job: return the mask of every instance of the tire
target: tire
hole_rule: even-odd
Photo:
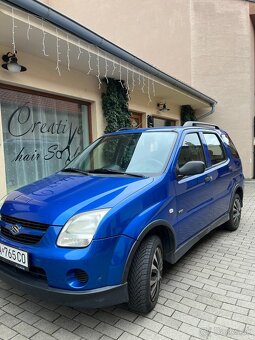
[[[129,300],[128,307],[133,311],[144,314],[149,313],[153,309],[156,304],[158,299],[163,268],[163,250],[161,241],[159,237],[154,235],[143,240],[135,254],[131,266],[128,278]]]
[[[240,224],[241,215],[242,203],[241,199],[239,194],[236,193],[234,196],[231,206],[230,213],[230,219],[224,225],[224,229],[231,231],[233,231],[237,230]]]

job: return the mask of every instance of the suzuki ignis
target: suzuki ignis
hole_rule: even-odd
[[[63,169],[53,175],[23,187],[9,194],[3,203],[0,212],[0,278],[8,282],[13,286],[46,299],[55,300],[67,305],[94,308],[127,302],[131,310],[146,313],[153,309],[158,299],[164,261],[174,264],[199,240],[210,231],[222,225],[230,231],[236,230],[240,222],[243,197],[243,176],[240,158],[228,134],[217,127],[205,123],[187,122],[184,126],[159,128],[121,130],[101,137],[88,147]]]

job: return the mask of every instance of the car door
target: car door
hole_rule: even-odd
[[[215,220],[223,215],[228,211],[230,204],[231,193],[233,189],[231,185],[232,181],[232,172],[230,168],[230,161],[228,157],[224,146],[220,138],[217,133],[211,132],[203,132],[203,136],[208,150],[209,160],[209,168],[211,172],[211,176],[213,184],[213,190],[214,194],[213,201],[214,199],[212,213],[213,211],[213,219]]]
[[[213,216],[211,209],[213,200],[213,191],[210,173],[207,168],[207,161],[205,155],[204,148],[200,136],[198,132],[189,132],[184,135],[181,148],[174,165],[177,170],[179,168],[189,161],[202,161],[206,164],[206,169],[204,173],[185,177],[178,177],[177,174],[174,182],[176,198],[177,219],[175,228],[177,232],[177,246],[187,241],[212,222]]]

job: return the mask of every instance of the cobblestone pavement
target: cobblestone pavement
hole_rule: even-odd
[[[57,305],[27,295],[0,281],[0,339],[23,339],[44,340],[57,339],[66,340],[86,339],[90,340],[97,339],[105,340],[109,339],[130,340],[136,339],[155,340],[175,339],[179,340],[198,339],[255,339],[255,201],[255,181],[246,183],[244,208],[241,225],[238,231],[230,233],[220,229],[213,232],[204,239],[183,257],[177,264],[166,269],[158,303],[153,311],[146,317],[129,312],[125,306],[117,306],[102,310],[92,310],[74,309]]]

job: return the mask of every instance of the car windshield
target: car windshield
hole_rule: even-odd
[[[62,170],[73,172],[71,171],[87,174],[94,173],[131,175],[144,177],[158,175],[163,172],[167,164],[177,136],[176,132],[172,131],[148,131],[141,133],[127,133],[104,136],[92,144]]]

